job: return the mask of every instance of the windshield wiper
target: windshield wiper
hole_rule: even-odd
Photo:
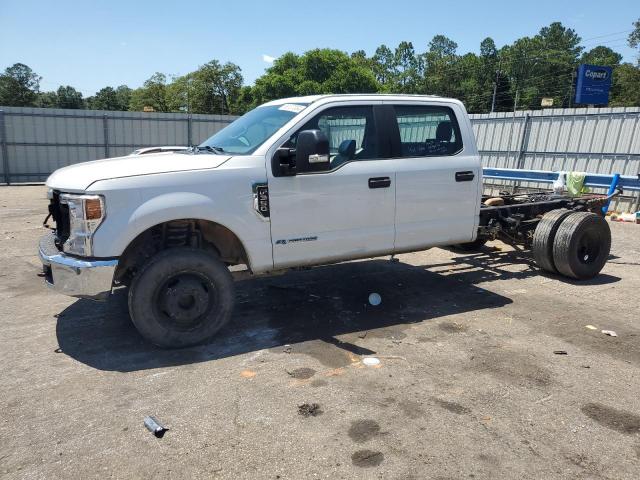
[[[205,150],[216,154],[220,154],[225,153],[223,148],[214,146],[206,145],[204,146],[199,146],[195,147],[197,152],[198,151]]]

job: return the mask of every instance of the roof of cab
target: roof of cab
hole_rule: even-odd
[[[285,98],[281,99],[273,100],[262,105],[281,105],[289,103],[308,104],[314,103],[320,100],[339,99],[367,100],[376,99],[389,99],[393,100],[412,99],[417,100],[421,99],[428,100],[435,100],[459,103],[461,102],[456,99],[431,95],[405,94],[383,94],[378,93],[374,94],[335,94],[315,95]]]

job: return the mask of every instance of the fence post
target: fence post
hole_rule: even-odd
[[[3,159],[3,165],[5,184],[10,185],[10,180],[9,162],[7,145],[6,138],[5,113],[3,110],[0,110],[0,147]]]
[[[187,128],[188,146],[191,147],[192,145],[192,115],[188,113],[187,120]]]
[[[519,150],[517,162],[517,168],[520,169],[523,167],[523,161],[525,153],[528,147],[528,143],[530,134],[529,125],[531,116],[527,113],[524,118],[524,121],[522,135]]]
[[[104,146],[104,152],[105,158],[109,158],[109,137],[108,118],[108,114],[105,113],[103,116],[103,124]]]

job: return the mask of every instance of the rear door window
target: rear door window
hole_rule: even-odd
[[[438,106],[404,105],[395,105],[394,108],[400,136],[400,151],[398,156],[403,158],[410,157],[449,156],[459,153],[463,146],[458,123],[452,109]]]

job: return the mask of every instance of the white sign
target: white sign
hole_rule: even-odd
[[[293,104],[284,104],[278,109],[280,110],[287,111],[295,113],[299,113],[307,107],[305,105]]]

